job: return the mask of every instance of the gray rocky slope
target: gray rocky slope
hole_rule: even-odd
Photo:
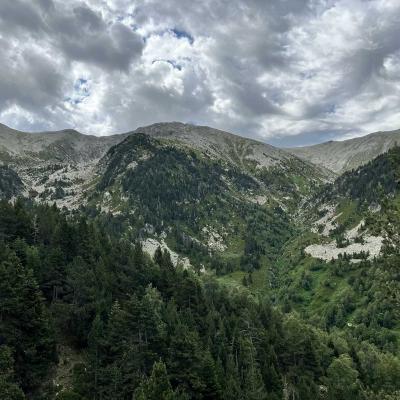
[[[230,133],[204,126],[195,126],[176,122],[171,123],[159,123],[144,127],[137,128],[135,132],[141,132],[158,139],[162,139],[183,144],[206,153],[213,157],[221,158],[239,165],[243,165],[248,162],[252,162],[259,167],[270,167],[289,160],[293,157],[280,149],[265,143],[241,137]]]
[[[10,161],[14,164],[19,162],[38,161],[45,161],[77,163],[89,163],[96,162],[107,152],[109,148],[121,142],[129,135],[139,132],[144,133],[152,137],[186,145],[194,149],[207,153],[212,156],[238,163],[243,163],[249,161],[254,161],[256,165],[269,167],[277,164],[282,161],[293,159],[292,155],[273,146],[260,142],[208,127],[174,122],[170,123],[159,123],[139,128],[134,131],[119,135],[103,136],[84,135],[74,130],[65,130],[52,132],[30,133],[14,130],[0,123],[0,161],[6,162]]]
[[[109,136],[99,136],[85,135],[73,130],[35,133],[21,132],[0,124],[0,164],[6,165],[16,172],[23,183],[22,194],[48,201],[54,201],[60,206],[75,207],[83,202],[83,194],[100,172],[99,163],[107,161],[106,153],[114,146],[122,142],[128,136],[139,132],[175,146],[184,146],[198,151],[210,157],[225,161],[249,172],[258,170],[274,168],[274,172],[292,173],[294,164],[296,169],[313,170],[313,174],[322,179],[332,178],[331,172],[338,173],[354,168],[374,158],[400,142],[400,131],[376,133],[363,137],[340,142],[329,142],[313,146],[283,150],[267,144],[207,127],[173,122],[171,123],[159,123],[139,128],[134,131],[122,134]]]
[[[311,146],[300,147],[287,149],[287,151],[317,165],[324,167],[338,174],[354,169],[372,160],[381,154],[386,152],[397,144],[400,144],[400,129],[394,131],[373,133],[365,136],[342,141],[331,141]]]
[[[116,135],[104,137],[85,135],[73,130],[65,130],[53,132],[27,133],[15,130],[0,124],[0,164],[6,165],[17,174],[23,184],[19,194],[47,201],[54,201],[60,206],[75,206],[80,204],[83,185],[92,178],[98,161],[108,150],[112,146],[124,139],[125,135]]]
[[[48,201],[54,201],[60,206],[75,207],[83,202],[83,194],[90,184],[102,170],[98,166],[107,161],[106,153],[114,146],[122,142],[127,136],[141,133],[175,146],[181,146],[196,150],[209,157],[219,159],[248,171],[272,167],[280,169],[294,162],[313,168],[309,163],[301,161],[298,157],[270,145],[211,128],[174,122],[175,123],[160,123],[145,127],[139,128],[134,131],[122,134],[102,137],[98,136],[85,135],[73,130],[65,130],[53,132],[30,133],[14,130],[4,125],[0,125],[0,163],[7,165],[16,171],[24,184],[25,195]],[[324,172],[317,169],[319,175],[324,176]]]
[[[90,135],[84,135],[74,130],[70,129],[52,132],[31,133],[18,131],[10,128],[0,123],[0,160],[5,161],[9,160],[15,163],[19,162],[54,161],[76,163],[83,162],[85,163],[100,159],[110,147],[124,139],[125,135],[116,135],[99,137]]]

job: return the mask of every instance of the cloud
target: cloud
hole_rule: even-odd
[[[56,103],[63,94],[63,88],[64,82],[62,73],[57,64],[47,55],[35,49],[19,51],[15,46],[11,46],[3,41],[3,46],[0,45],[3,49],[5,54],[9,54],[8,64],[0,64],[0,112],[15,104],[32,112],[36,112],[40,103],[40,108],[44,110]]]
[[[0,2],[0,69],[0,121],[20,129],[57,129],[72,127],[88,133],[105,134],[130,130],[153,122],[178,120],[208,125],[282,145],[309,143],[352,136],[378,130],[398,128],[400,113],[400,41],[400,3],[388,0],[296,0],[274,1],[252,0],[205,0],[198,2],[147,0],[72,0],[67,3],[60,0],[15,0],[11,2]]]
[[[4,32],[7,28],[13,31],[21,29],[25,29],[30,32],[34,33],[44,29],[44,25],[40,15],[34,5],[20,0],[10,1],[6,1],[0,2],[1,27]]]

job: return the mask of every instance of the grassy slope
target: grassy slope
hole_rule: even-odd
[[[305,255],[303,249],[310,244],[333,240],[336,236],[337,232],[332,233],[328,239],[310,231],[310,225],[306,224],[283,247],[280,255],[274,263],[263,262],[261,268],[253,274],[251,283],[246,286],[251,292],[267,294],[286,311],[297,311],[307,320],[324,329],[338,329],[354,334],[361,340],[370,340],[387,350],[399,353],[400,317],[397,312],[396,299],[399,295],[396,254],[391,254],[392,250],[384,250],[384,256],[375,261],[353,264],[344,259],[327,263]],[[400,233],[400,193],[393,181],[398,182],[400,149],[394,149],[353,173],[348,173],[322,192],[323,202],[333,202],[337,204],[336,209],[338,233],[353,228],[364,218],[369,233],[378,235],[385,231],[391,239]],[[219,278],[221,282],[237,288],[243,286],[244,272],[235,272]],[[313,199],[315,207],[306,217],[318,220],[316,208],[322,203]],[[372,200],[381,206],[380,212],[373,212],[368,208]]]

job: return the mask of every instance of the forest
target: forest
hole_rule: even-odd
[[[386,400],[399,398],[400,365],[398,339],[395,334],[381,334],[398,323],[398,283],[394,285],[392,293],[387,293],[388,282],[398,282],[399,251],[389,249],[380,271],[374,265],[353,279],[351,284],[361,301],[367,304],[374,290],[373,303],[359,317],[366,327],[366,332],[344,329],[339,316],[353,304],[345,299],[325,316],[324,323],[314,323],[288,304],[268,295],[255,295],[244,289],[232,290],[219,283],[214,276],[174,267],[168,252],[158,249],[152,260],[144,253],[139,243],[133,244],[108,230],[94,219],[65,213],[54,206],[38,205],[21,199],[12,204],[2,200],[0,207],[0,394],[1,400],[38,399],[85,400],[130,399],[271,399]],[[303,285],[307,286],[307,278],[303,277]]]

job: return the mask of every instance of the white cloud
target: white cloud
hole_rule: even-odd
[[[394,0],[290,0],[283,1],[245,0],[206,0],[199,2],[147,0],[72,0],[67,4],[59,0],[16,0],[0,4],[0,121],[20,129],[57,129],[72,127],[87,133],[106,134],[133,129],[153,122],[178,120],[204,124],[281,144],[315,142],[365,133],[381,129],[396,129],[400,124],[400,41],[400,3]]]

